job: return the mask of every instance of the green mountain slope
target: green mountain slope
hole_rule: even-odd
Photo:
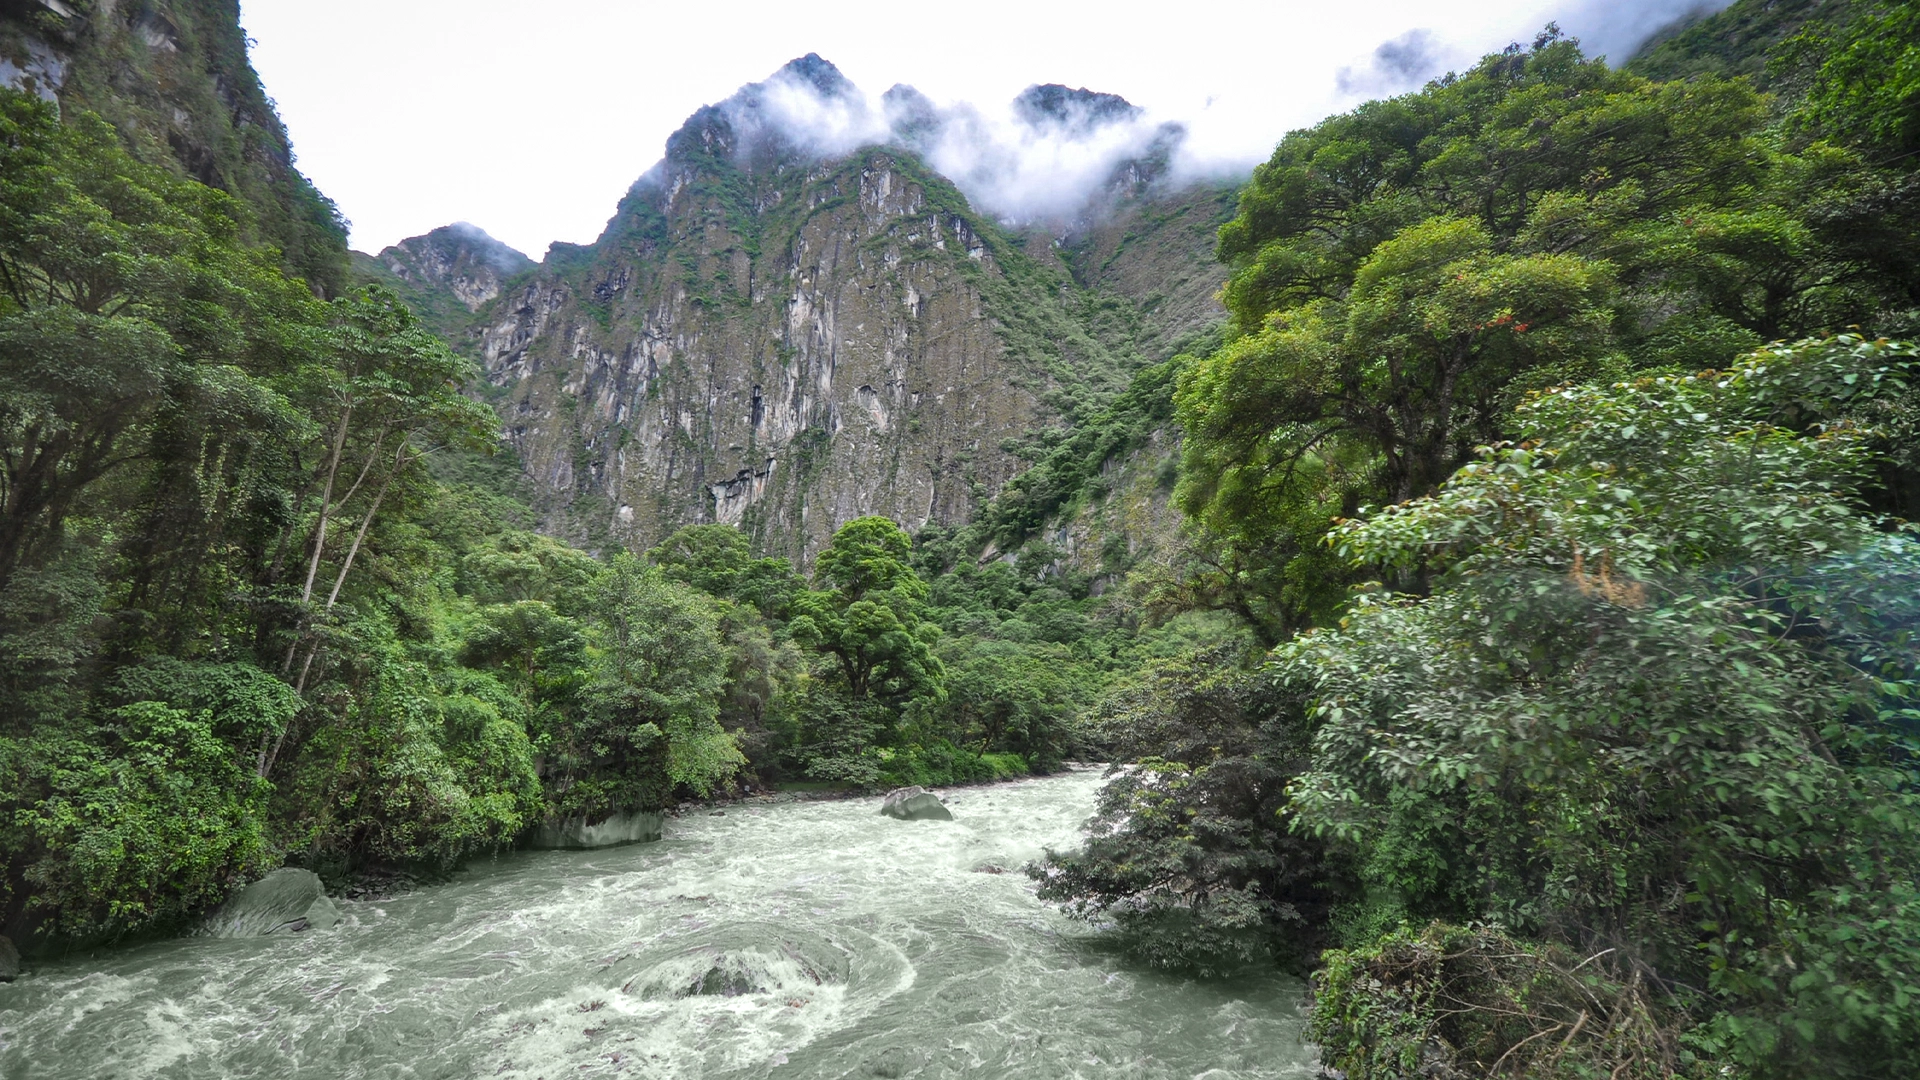
[[[1810,26],[1843,24],[1864,6],[1857,0],[1740,0],[1719,12],[1675,27],[1649,41],[1628,64],[1629,70],[1656,80],[1672,80],[1703,73],[1749,76],[1765,87],[1774,81],[1768,71],[1769,58],[1781,44]]]

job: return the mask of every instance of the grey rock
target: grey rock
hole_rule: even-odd
[[[4,936],[0,936],[0,982],[11,982],[21,974],[21,957],[11,940]]]
[[[308,870],[282,867],[236,893],[207,918],[200,931],[200,935],[221,938],[253,937],[282,932],[298,932],[311,928],[331,928],[339,922],[339,915],[317,875]]]
[[[953,815],[939,799],[925,789],[917,785],[890,791],[885,798],[879,813],[901,820],[953,820]]]
[[[556,821],[545,821],[535,829],[529,840],[530,846],[537,849],[594,849],[637,843],[659,841],[665,816],[659,812],[635,811],[615,814],[600,822],[590,823],[584,818],[572,818]]]
[[[335,903],[328,897],[323,895],[314,900],[303,917],[309,928],[316,929],[331,929],[342,920]]]

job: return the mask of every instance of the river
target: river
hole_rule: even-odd
[[[1311,1076],[1298,981],[1276,974],[1223,982],[1193,981],[1136,967],[1036,898],[1020,867],[1044,848],[1074,845],[1101,779],[1094,770],[947,793],[955,822],[900,822],[877,815],[878,800],[748,803],[669,820],[662,842],[591,852],[525,852],[479,863],[446,883],[386,901],[341,903],[345,919],[336,929],[243,940],[184,938],[37,965],[19,982],[0,986],[0,1077],[10,1080],[513,1078],[607,1077],[666,1078],[1271,1078]]]

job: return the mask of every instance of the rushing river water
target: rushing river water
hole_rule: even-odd
[[[1279,1078],[1311,1075],[1313,1055],[1303,1044],[1299,982],[1276,975],[1218,983],[1183,980],[1131,966],[1035,897],[1019,867],[1047,846],[1071,846],[1091,808],[1100,773],[1091,771],[948,794],[955,822],[895,821],[876,814],[878,800],[748,804],[669,821],[662,842],[594,852],[528,852],[481,864],[450,882],[384,902],[341,903],[345,920],[334,930],[242,940],[181,939],[36,966],[22,981],[0,987],[0,1076],[7,1080],[462,1078],[683,1077]]]

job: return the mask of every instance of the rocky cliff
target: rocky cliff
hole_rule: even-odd
[[[482,307],[500,295],[507,282],[532,271],[539,265],[523,253],[500,242],[470,223],[456,223],[386,248],[376,256],[352,252],[354,272],[363,280],[380,282],[396,290],[433,330],[458,343]]]
[[[295,168],[288,135],[249,62],[237,0],[5,0],[0,3],[0,86],[32,92],[63,107],[96,111],[117,127],[135,153],[151,163],[171,163],[193,178],[234,195],[250,213],[249,229],[256,238],[280,248],[289,271],[305,278],[321,295],[332,295],[349,280],[345,227],[333,206]]]
[[[856,117],[862,100],[834,67],[812,55],[694,115],[669,141],[664,160],[633,186],[594,245],[554,245],[539,269],[518,277],[473,234],[441,230],[384,252],[367,269],[474,308],[478,317],[452,336],[498,388],[507,437],[526,465],[550,530],[586,545],[647,546],[681,524],[715,521],[740,525],[762,550],[807,562],[840,523],[866,513],[886,514],[908,526],[966,523],[1060,431],[1101,407],[1138,369],[1219,320],[1211,255],[1214,230],[1232,211],[1226,186],[1168,184],[1166,152],[1178,129],[1157,131],[1074,211],[1013,220],[983,211],[929,165],[949,120],[904,86],[886,94],[883,121],[835,144],[792,115],[840,107]],[[1034,87],[1015,108],[1036,127],[1133,123],[1137,110],[1115,97],[1059,87]]]

